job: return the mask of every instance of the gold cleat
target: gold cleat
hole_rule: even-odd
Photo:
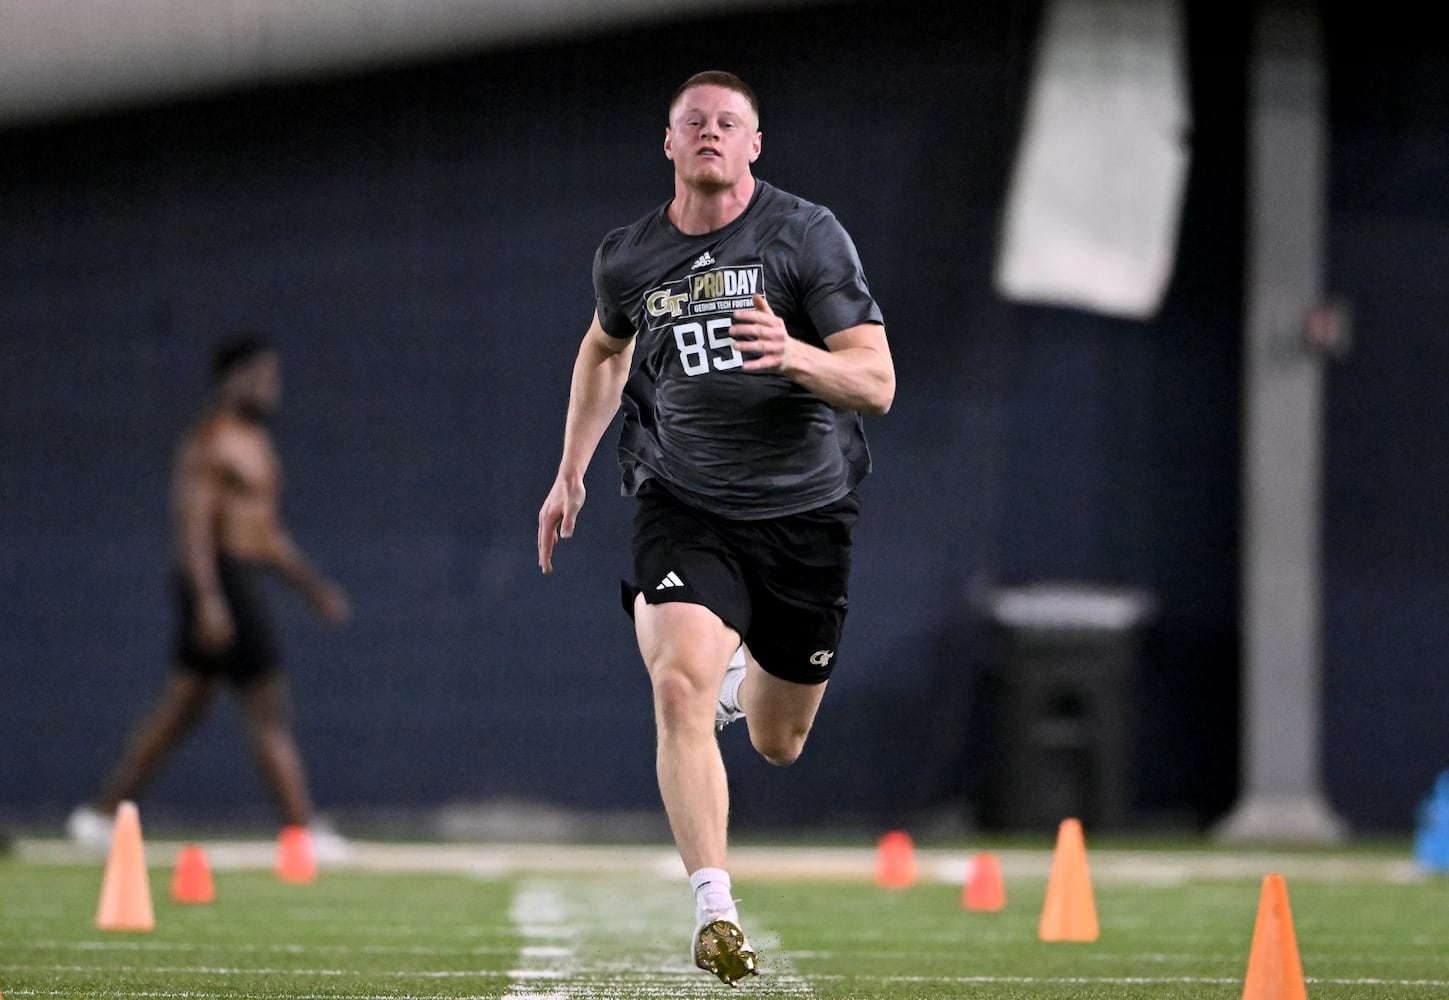
[[[693,956],[697,966],[715,975],[725,984],[733,987],[744,977],[757,974],[756,957],[739,926],[727,917],[711,916],[702,921],[695,934]]]

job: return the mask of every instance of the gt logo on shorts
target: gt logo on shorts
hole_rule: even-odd
[[[834,651],[822,649],[817,651],[810,656],[809,661],[812,665],[819,667],[826,667],[835,654]]]

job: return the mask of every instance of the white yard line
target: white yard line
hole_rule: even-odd
[[[687,885],[677,872],[672,880],[585,879],[569,878],[530,879],[521,884],[511,908],[511,918],[525,939],[540,942],[523,949],[502,1000],[719,1000],[723,987],[714,977],[694,967],[688,952],[693,916]],[[761,954],[761,972],[757,982],[772,995],[812,996],[810,986],[789,967],[788,958],[776,938],[763,928],[750,928],[746,918],[747,932]]]
[[[559,990],[559,981],[568,979],[577,972],[578,963],[574,948],[577,932],[569,922],[565,903],[556,886],[548,882],[530,881],[519,885],[510,907],[510,920],[526,943],[520,948],[518,965],[508,971],[509,981],[500,1000],[569,1000],[572,994]]]

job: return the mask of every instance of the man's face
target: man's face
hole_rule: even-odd
[[[244,409],[259,419],[268,416],[276,410],[280,400],[281,390],[280,360],[275,353],[266,352],[259,355],[236,372],[238,395]]]
[[[684,91],[671,110],[671,120],[666,130],[665,155],[674,162],[677,176],[689,186],[705,190],[722,190],[732,186],[748,173],[750,165],[760,154],[761,138],[756,117],[745,97],[730,88],[703,84]]]

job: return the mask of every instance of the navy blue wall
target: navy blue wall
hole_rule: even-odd
[[[1449,53],[1442,39],[1413,35],[1365,10],[1336,19],[1328,36],[1334,66],[1333,225],[1330,246],[1330,282],[1354,307],[1354,352],[1346,364],[1333,367],[1328,384],[1325,636],[1326,699],[1325,756],[1332,789],[1345,814],[1384,824],[1397,822],[1449,764],[1449,543],[1445,514],[1449,497],[1449,394],[1441,377],[1449,366],[1449,132]]]
[[[166,585],[165,477],[174,435],[204,400],[204,371],[213,338],[236,325],[266,328],[283,346],[287,391],[276,435],[288,472],[285,512],[300,542],[352,591],[358,617],[340,634],[318,629],[289,595],[277,593],[304,747],[323,807],[428,807],[456,800],[523,799],[581,808],[657,809],[647,686],[616,591],[627,564],[628,504],[618,499],[611,433],[590,471],[590,500],[550,579],[535,569],[535,515],[556,466],[571,363],[592,306],[588,264],[599,237],[668,197],[669,169],[661,154],[663,105],[676,82],[698,69],[721,64],[752,80],[764,102],[762,177],[834,208],[853,234],[887,318],[901,378],[896,408],[867,424],[877,469],[864,488],[853,605],[837,675],[805,760],[784,773],[759,763],[728,733],[741,829],[792,821],[901,822],[931,810],[965,811],[988,773],[981,623],[972,603],[993,584],[1061,576],[1147,587],[1159,599],[1142,666],[1137,792],[1143,814],[1206,822],[1230,806],[1236,781],[1238,400],[1245,18],[1219,14],[1211,52],[1194,42],[1194,155],[1178,270],[1161,317],[1144,324],[1003,304],[989,285],[995,235],[1030,55],[1033,4],[974,14],[952,5],[856,3],[794,13],[697,19],[357,78],[270,89],[0,134],[0,814],[53,818],[90,790],[164,675],[171,621]],[[1362,828],[1402,828],[1445,753],[1442,604],[1446,539],[1422,476],[1449,471],[1427,445],[1449,428],[1444,394],[1433,380],[1445,291],[1436,283],[1446,249],[1443,53],[1366,69],[1343,44],[1344,90],[1335,91],[1333,282],[1357,304],[1358,349],[1333,375],[1329,420],[1328,773],[1334,801]],[[252,814],[266,805],[226,708],[159,780],[150,799],[199,814]],[[1390,117],[1375,113],[1386,90],[1401,98]]]

